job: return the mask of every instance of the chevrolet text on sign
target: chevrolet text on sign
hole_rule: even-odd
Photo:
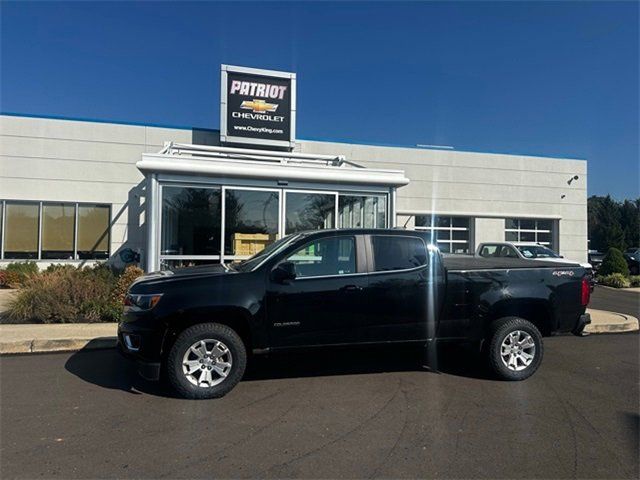
[[[295,74],[284,72],[275,72],[222,65],[222,76],[221,141],[229,143],[243,143],[292,147],[295,139]]]

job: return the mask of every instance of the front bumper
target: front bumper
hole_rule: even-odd
[[[161,362],[147,362],[135,356],[128,351],[126,346],[118,339],[118,343],[117,346],[118,350],[126,359],[135,363],[138,374],[146,380],[156,381],[160,380]]]
[[[133,318],[129,315],[125,315],[126,321],[120,323],[118,327],[117,344],[118,351],[124,356],[137,364],[138,373],[144,378],[150,380],[158,380],[160,376],[161,364],[161,355],[163,340],[163,330],[157,328],[157,322],[145,317]]]
[[[579,336],[583,336],[585,327],[591,323],[590,313],[585,313],[581,315],[580,316],[572,333],[575,335]]]

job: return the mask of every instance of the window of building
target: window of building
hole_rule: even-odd
[[[288,257],[286,260],[295,264],[297,277],[306,277],[340,275],[356,273],[356,259],[355,238],[351,236],[346,236],[342,237],[334,237],[321,239],[308,244]]]
[[[254,255],[262,250],[277,239],[279,230],[279,192],[266,190],[232,189],[225,189],[225,241],[224,245],[225,255],[242,258]]]
[[[43,204],[42,209],[42,248],[41,259],[74,259],[75,204],[55,203],[57,204]],[[108,222],[106,227],[108,230]]]
[[[0,229],[4,233],[1,253],[3,259],[63,260],[86,259],[104,259],[109,258],[111,213],[109,205],[82,204],[62,202],[56,203],[50,202],[4,201],[0,200]],[[1,221],[3,203],[4,205],[4,222]]]
[[[417,215],[415,218],[415,228],[419,230],[428,230],[431,234],[431,243],[436,244],[441,251],[445,253],[468,254],[470,251],[470,217],[464,217],[441,216],[423,215]]]
[[[165,186],[162,189],[161,256],[179,256],[183,255],[219,257],[221,246],[221,188],[200,188]]]
[[[340,194],[338,212],[339,228],[385,228],[387,224],[386,196],[382,195],[350,195]]]
[[[409,269],[421,266],[427,264],[427,253],[426,246],[422,239],[415,237],[387,236],[372,236],[374,260],[374,271],[385,271]]]
[[[285,221],[286,227],[285,234],[289,234],[303,231],[335,228],[335,217],[336,195],[331,193],[314,193],[294,192],[288,191],[286,194],[286,204]]]
[[[110,228],[110,208],[107,206],[95,205],[78,205],[77,252],[79,259],[105,259],[109,257],[109,246],[110,240],[109,236]]]
[[[511,242],[535,242],[553,248],[554,221],[547,219],[526,219],[510,218],[505,220],[505,240]]]
[[[4,259],[38,259],[39,218],[39,203],[12,202],[6,202],[5,211]]]

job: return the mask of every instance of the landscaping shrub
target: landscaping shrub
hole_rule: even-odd
[[[629,278],[630,286],[633,287],[640,287],[640,275],[635,275],[637,276],[632,276]]]
[[[606,254],[598,271],[599,275],[606,276],[617,273],[627,277],[629,276],[629,271],[627,263],[621,251],[616,248],[610,248]]]
[[[144,272],[139,266],[129,265],[124,271],[117,281],[116,286],[113,292],[112,297],[113,302],[120,308],[122,307],[127,290],[134,281],[136,279],[144,274]]]
[[[630,280],[620,273],[614,273],[609,275],[601,276],[597,279],[599,284],[611,287],[618,288],[626,288],[630,286]]]
[[[39,270],[37,264],[34,262],[26,261],[28,262],[13,262],[8,264],[0,273],[0,286],[4,287],[17,288],[25,284],[25,283],[29,278],[38,274]]]
[[[134,267],[129,267],[120,275],[108,266],[100,264],[94,267],[76,268],[72,267],[52,268],[28,279],[10,304],[7,317],[9,322],[60,323],[93,322],[113,322],[119,320],[122,312],[122,299],[132,281],[143,273],[141,269]]]

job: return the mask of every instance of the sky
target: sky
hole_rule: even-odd
[[[0,111],[8,113],[212,129],[219,128],[220,64],[228,64],[297,72],[298,83],[297,138],[304,139],[410,146],[419,144],[452,146],[457,150],[588,159],[588,193],[624,199],[640,197],[639,110],[639,2],[335,2],[230,2],[1,2]]]

